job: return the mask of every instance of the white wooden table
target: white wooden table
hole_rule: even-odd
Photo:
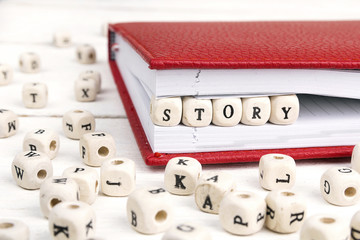
[[[107,63],[106,38],[100,35],[101,25],[106,22],[165,20],[265,20],[360,19],[360,2],[355,0],[351,1],[289,1],[267,1],[263,0],[251,1],[196,1],[186,0],[177,2],[165,1],[99,1],[92,0],[84,1],[49,1],[45,0],[27,1],[0,1],[0,63],[10,64],[15,69],[14,80],[10,85],[0,87],[0,108],[11,109],[20,115],[20,128],[15,136],[5,139],[0,139],[0,218],[14,218],[21,219],[29,225],[32,239],[41,240],[50,239],[47,221],[41,214],[39,206],[39,191],[28,191],[17,186],[11,176],[11,163],[15,155],[22,151],[22,141],[26,133],[35,128],[52,128],[60,134],[61,147],[58,157],[52,161],[55,176],[60,176],[65,168],[75,165],[83,165],[78,150],[78,142],[65,137],[62,131],[61,122],[62,114],[71,109],[81,109],[88,110],[96,116],[96,130],[110,132],[115,137],[119,156],[131,158],[137,162],[137,187],[148,186],[163,186],[163,167],[149,167],[145,165],[140,155]],[[308,205],[308,216],[319,213],[339,214],[349,221],[354,212],[360,209],[360,205],[348,207],[338,207],[330,205],[323,200],[320,193],[320,178],[322,173],[331,166],[350,166],[349,159],[321,161],[299,161],[297,165],[297,180],[294,190],[306,197]],[[101,194],[93,205],[97,216],[97,236],[107,239],[161,239],[162,234],[148,236],[136,233],[127,222],[125,209],[127,198],[107,197]],[[214,239],[235,239],[239,238],[224,231],[219,224],[218,216],[204,213],[197,209],[193,196],[180,197],[172,195],[172,202],[175,208],[176,223],[193,222],[207,226]],[[73,91],[73,83],[80,72],[88,69],[100,71],[103,79],[103,87],[97,101],[92,103],[76,103]],[[253,191],[264,197],[268,193],[258,185],[257,163],[242,164],[203,166],[204,171],[219,169],[233,173],[237,181],[237,189]],[[37,81],[47,83],[49,90],[49,102],[46,108],[35,110],[26,109],[21,102],[21,86],[28,81]],[[42,63],[41,72],[36,74],[25,74],[20,72],[18,66],[19,55],[26,51],[32,51],[40,54]],[[97,49],[98,61],[93,65],[80,65],[75,58],[75,46],[82,43],[92,44]],[[65,29],[72,32],[74,46],[67,48],[56,48],[51,45],[52,35],[57,29]],[[299,233],[280,235],[263,228],[261,232],[242,239],[298,239]]]

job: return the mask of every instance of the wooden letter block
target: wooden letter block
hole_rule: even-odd
[[[53,175],[53,169],[50,158],[46,154],[38,152],[28,151],[30,152],[24,152],[17,154],[13,161],[12,166],[12,173],[13,177],[18,185],[23,188],[32,190],[33,189],[39,189],[41,184],[48,178]]]
[[[203,127],[207,126],[211,123],[212,119],[212,104],[210,99],[197,99],[193,97],[184,97],[183,100],[183,110],[182,123],[187,126],[196,127]]]
[[[76,80],[74,85],[75,97],[77,101],[82,102],[88,102],[95,101],[96,99],[97,94],[96,83],[94,79],[90,78],[80,78]]]
[[[149,187],[139,189],[130,194],[127,201],[127,217],[129,222],[133,229],[141,233],[146,234],[154,234],[166,231],[171,227],[173,220],[173,212],[171,202],[170,195],[164,188]]]
[[[231,192],[226,195],[221,202],[219,212],[220,221],[223,228],[227,231],[233,234],[238,235],[250,235],[255,233],[259,231],[263,226],[265,222],[266,206],[265,200],[253,193],[247,192]]]
[[[40,71],[40,57],[36,53],[28,52],[20,55],[19,66],[20,64],[20,71],[26,73],[36,73]]]
[[[91,70],[86,70],[88,71],[83,71],[85,72],[80,73],[79,77],[80,79],[87,78],[87,79],[90,78],[95,80],[97,94],[98,93],[101,91],[101,74],[99,72]]]
[[[114,138],[110,134],[102,132],[96,132],[92,133],[88,133],[83,135],[80,140],[79,145],[80,155],[84,163],[88,165],[97,167],[101,166],[104,161],[111,158],[115,157],[116,153],[116,146]]]
[[[69,32],[65,31],[58,31],[54,33],[53,40],[53,44],[57,47],[69,47],[71,44],[71,34]]]
[[[94,47],[88,44],[84,44],[79,46],[78,46],[76,50],[76,54],[78,62],[84,64],[92,64],[96,62],[96,52]]]
[[[57,240],[82,240],[93,237],[95,235],[96,223],[96,218],[94,210],[88,204],[81,202],[75,202],[69,201],[60,203],[55,206],[50,213],[49,218],[49,228],[52,239]]]
[[[352,152],[351,163],[351,168],[359,173],[360,173],[360,144],[356,144]]]
[[[349,225],[348,220],[335,216],[327,215],[317,215],[307,218],[301,230],[300,235],[300,240],[315,240],[313,239],[320,240],[344,240],[349,239]]]
[[[13,69],[8,65],[4,64],[0,64],[0,86],[4,85],[8,85],[13,79]]]
[[[326,201],[334,205],[343,206],[348,206],[353,205],[359,202],[360,196],[360,175],[354,170],[350,168],[344,167],[332,167],[325,172],[321,177],[320,188],[322,195]]]
[[[179,124],[181,120],[182,114],[182,101],[180,97],[175,97],[167,98],[155,99],[154,96],[151,100],[150,111],[150,116],[152,121],[155,125],[164,126],[175,126]]]
[[[95,169],[83,166],[77,166],[75,167],[70,167],[64,170],[63,175],[63,177],[72,179],[78,184],[80,193],[80,201],[85,202],[89,204],[93,204],[95,201],[98,195],[99,189],[99,177],[97,172]]]
[[[133,160],[125,158],[113,158],[103,162],[101,166],[101,187],[102,191],[105,195],[112,196],[126,196],[130,194],[134,190],[136,177],[135,163]]]
[[[18,129],[18,117],[13,111],[4,109],[0,109],[0,138],[6,138],[15,135]]]
[[[233,126],[238,125],[242,117],[242,103],[240,98],[221,98],[219,99],[213,99],[212,102],[213,110],[213,114],[212,123],[219,126]]]
[[[36,129],[26,134],[23,143],[23,151],[36,151],[44,153],[48,155],[50,159],[54,159],[56,157],[59,150],[60,145],[59,134],[54,131],[50,129]]]
[[[356,240],[360,239],[360,211],[357,211],[353,216],[351,220],[350,227],[350,240]]]
[[[29,230],[28,226],[21,221],[13,219],[0,219],[0,239],[5,240],[29,240],[30,237]]]
[[[22,98],[24,106],[28,108],[43,108],[46,106],[48,99],[48,92],[47,85],[43,83],[26,83],[23,85],[22,94]]]
[[[306,214],[306,204],[303,197],[296,193],[292,191],[286,190],[276,190],[271,192],[267,195],[266,200],[267,207],[266,214],[266,219],[265,223],[267,228],[275,232],[282,233],[290,233],[298,231],[300,229],[304,222]]]
[[[202,226],[197,224],[187,223],[182,223],[184,224],[179,224],[173,227],[166,232],[163,237],[162,240],[210,240],[212,239],[208,229]]]
[[[235,190],[235,183],[234,179],[232,175],[225,172],[217,171],[212,171],[203,174],[200,179],[195,191],[195,201],[198,207],[203,211],[208,213],[217,214],[219,213],[220,204],[224,196],[229,192]]]
[[[263,125],[269,120],[271,111],[271,106],[269,97],[252,97],[250,98],[243,98],[242,101],[242,109],[243,111],[242,116],[241,123],[248,125],[255,125],[253,126]]]
[[[169,160],[166,166],[165,170],[164,179],[165,189],[173,194],[180,195],[189,195],[194,193],[202,170],[202,167],[198,160],[188,157],[177,157]]]
[[[298,118],[300,109],[298,97],[295,95],[284,95],[282,96],[272,96],[270,97],[271,105],[271,112],[269,121],[272,123],[285,125],[294,123]]]
[[[292,157],[282,154],[266,154],[261,157],[259,164],[259,179],[261,186],[265,189],[270,190],[289,189],[295,184],[296,176],[296,165],[294,160]]]
[[[61,202],[68,201],[78,201],[80,196],[79,187],[77,183],[72,179],[61,177],[54,177],[46,179],[41,185],[40,188],[40,207],[43,214],[48,219],[49,214],[53,207]]]
[[[65,136],[72,139],[80,139],[84,133],[91,133],[95,131],[95,119],[93,115],[89,112],[81,110],[73,110],[65,113],[63,117],[63,128]]]

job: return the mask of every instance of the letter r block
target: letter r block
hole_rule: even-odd
[[[175,126],[179,124],[181,120],[182,112],[182,104],[181,97],[176,97],[166,98],[156,99],[154,96],[151,100],[150,111],[150,116],[152,121],[155,125],[164,126]]]
[[[242,116],[241,123],[248,125],[255,125],[253,126],[261,125],[265,124],[269,119],[271,110],[271,106],[269,97],[253,97],[249,98],[243,98],[242,101],[242,106],[243,112]]]

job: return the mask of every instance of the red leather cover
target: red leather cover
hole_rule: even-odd
[[[360,69],[360,21],[325,21],[321,22],[176,22],[151,22],[123,23],[110,25],[111,29],[124,37],[145,60],[151,69],[196,68],[206,69],[225,68],[326,68],[349,69]]]
[[[273,23],[140,23],[129,23],[110,25],[110,30],[122,34],[145,59],[149,64],[151,68],[161,69],[174,68],[236,68],[240,67],[253,68],[294,68],[298,67],[315,68],[360,68],[360,31],[359,22],[306,22],[282,23],[277,22]],[[133,132],[141,153],[147,165],[165,165],[169,159],[179,156],[188,156],[196,158],[203,164],[246,162],[258,161],[262,155],[275,152],[289,155],[296,159],[338,158],[351,156],[353,146],[319,147],[303,148],[233,151],[170,154],[153,152],[149,144],[143,129],[116,63],[111,57],[111,42],[109,38],[109,63]],[[233,36],[240,36],[240,32],[244,36],[243,43],[247,43],[246,48],[234,41]],[[241,50],[238,56],[230,51],[227,44],[239,47],[235,52]],[[286,29],[295,34],[292,38],[287,39]],[[223,44],[219,43],[218,29],[222,34]],[[251,36],[247,35],[241,26],[245,27],[248,31],[252,30]],[[177,33],[178,29],[182,29],[184,37]],[[211,30],[211,24],[217,25],[215,29]],[[276,36],[272,31],[278,32],[282,36]],[[174,35],[185,41],[181,43]],[[304,35],[310,36],[306,42]],[[313,34],[308,34],[305,30],[309,30]],[[151,36],[150,32],[154,30],[154,36]],[[297,31],[290,26],[298,27]],[[330,34],[326,38],[325,31]],[[343,37],[336,34],[342,32]],[[281,26],[281,31],[275,26]],[[256,35],[261,36],[257,41]],[[184,47],[183,52],[179,44]],[[219,57],[215,57],[213,50]],[[317,37],[316,30],[320,31]],[[236,34],[232,31],[241,31]],[[163,39],[167,44],[161,43]],[[254,40],[254,45],[249,44]],[[164,52],[160,51],[163,46]],[[263,43],[266,46],[260,47]],[[221,52],[226,49],[226,53]],[[296,42],[299,46],[294,45]]]

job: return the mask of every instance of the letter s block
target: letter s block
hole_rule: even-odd
[[[141,233],[148,234],[154,234],[158,233],[163,232],[170,228],[172,224],[173,220],[173,211],[172,209],[170,195],[165,189],[161,188],[148,188],[139,189],[130,194],[127,201],[127,218],[133,229]]]
[[[181,120],[182,114],[182,102],[181,97],[175,97],[156,99],[154,96],[151,100],[150,107],[150,116],[152,121],[155,125],[164,126],[175,126],[179,124]]]

